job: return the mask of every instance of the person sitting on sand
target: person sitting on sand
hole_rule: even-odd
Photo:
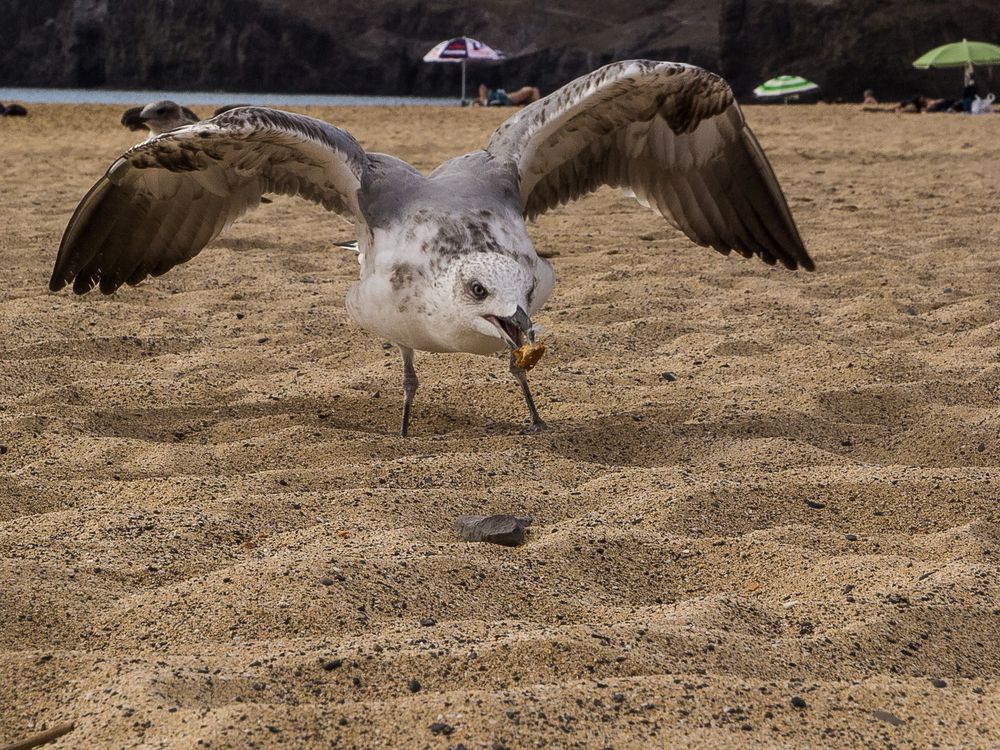
[[[490,89],[484,84],[479,85],[479,96],[473,103],[480,106],[517,106],[531,103],[541,98],[540,90],[533,86],[525,86],[509,92],[501,88]]]
[[[876,97],[873,89],[866,89],[863,93],[863,105],[877,105],[878,101]]]

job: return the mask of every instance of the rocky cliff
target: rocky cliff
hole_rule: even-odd
[[[963,37],[1000,40],[1000,2],[983,0],[635,0],[627,5],[598,0],[481,0],[475,4],[446,0],[338,0],[319,4],[286,0],[4,0],[0,5],[0,84],[29,86],[121,87],[440,95],[453,94],[459,77],[453,66],[424,64],[419,59],[436,41],[465,32],[506,51],[510,59],[497,66],[475,66],[469,78],[514,86],[530,82],[547,91],[607,61],[637,56],[689,61],[724,73],[744,97],[764,77],[792,71],[822,82],[826,96],[857,97],[863,87],[874,87],[885,96],[898,96],[917,89],[955,88],[947,73],[914,72],[908,62],[935,44]]]
[[[747,93],[763,79],[790,72],[822,83],[824,95],[859,100],[865,88],[873,88],[882,99],[897,99],[917,93],[957,96],[963,83],[961,71],[929,71],[913,69],[912,61],[935,46],[964,38],[1000,43],[1000,3],[995,0],[806,0],[725,0],[721,8],[719,70],[739,92]],[[978,75],[985,88],[991,83],[994,91],[1000,90],[1000,69],[981,68]]]

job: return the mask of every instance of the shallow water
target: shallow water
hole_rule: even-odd
[[[9,102],[60,104],[140,104],[163,99],[170,99],[187,105],[204,104],[241,103],[259,105],[287,105],[366,106],[431,105],[454,106],[458,104],[456,99],[395,96],[372,96],[315,94],[259,93],[208,91],[123,90],[109,89],[38,88],[0,88],[0,101]]]

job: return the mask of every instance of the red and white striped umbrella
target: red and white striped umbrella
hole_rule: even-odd
[[[462,63],[462,88],[461,100],[465,101],[466,80],[465,67],[467,61],[479,61],[486,62],[504,59],[504,53],[478,40],[464,36],[446,40],[438,44],[423,57],[423,62],[440,63]]]

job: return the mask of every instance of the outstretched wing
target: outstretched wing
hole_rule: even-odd
[[[99,283],[101,291],[108,295],[124,283],[135,284],[150,275],[159,275],[193,257],[244,213],[258,206],[264,193],[297,195],[356,220],[360,218],[357,195],[367,169],[368,155],[350,134],[320,120],[272,109],[245,107],[150,139],[128,150],[89,191],[75,211],[65,230],[49,286],[55,292],[72,281],[75,293],[83,294]]]
[[[695,242],[727,254],[733,249],[747,258],[755,254],[768,263],[811,270],[815,267],[804,246],[775,175],[724,79],[687,64],[638,60],[611,64],[580,78],[527,107],[503,123],[492,136],[486,150],[496,158],[510,160],[518,170],[523,211],[528,219],[605,185],[628,187],[643,204],[653,207]]]

